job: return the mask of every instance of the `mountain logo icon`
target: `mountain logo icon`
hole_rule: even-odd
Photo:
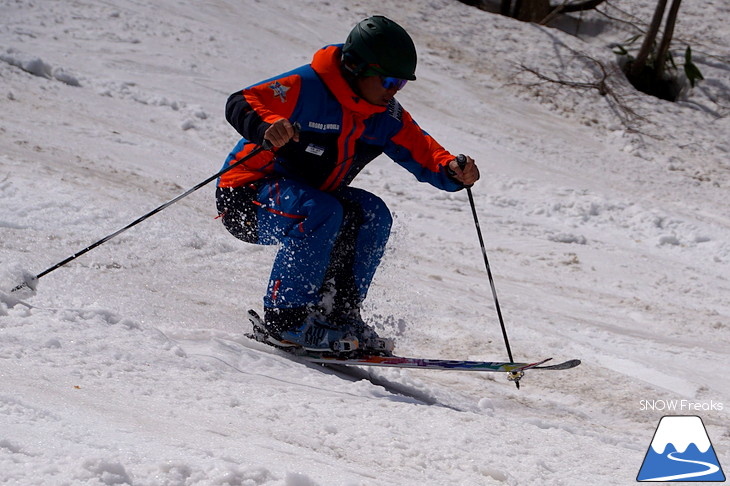
[[[726,479],[701,418],[697,416],[665,416],[660,420],[637,477],[638,482],[667,482],[671,481],[694,482],[724,482]]]

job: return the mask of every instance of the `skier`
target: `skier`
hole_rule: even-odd
[[[216,194],[218,211],[227,230],[240,240],[261,245],[279,244],[264,299],[264,326],[268,341],[279,346],[295,346],[314,351],[348,350],[357,347],[388,353],[393,347],[392,340],[380,338],[362,319],[360,310],[388,240],[392,219],[384,200],[349,183],[367,164],[383,152],[419,179],[445,191],[457,191],[477,181],[480,173],[470,156],[462,170],[454,157],[418,126],[393,96],[409,81],[415,80],[416,52],[412,39],[402,27],[384,16],[373,16],[356,24],[343,44],[325,46],[316,52],[311,63],[231,94],[226,104],[226,118],[242,137],[227,158],[224,167],[241,159],[268,140],[273,150],[263,151],[220,177]]]

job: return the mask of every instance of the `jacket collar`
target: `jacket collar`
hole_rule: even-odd
[[[326,46],[316,52],[310,65],[343,107],[368,117],[374,114],[384,112],[386,107],[371,104],[357,95],[342,74],[341,69],[341,44]]]

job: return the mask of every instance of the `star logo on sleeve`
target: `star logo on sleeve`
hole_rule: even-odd
[[[286,103],[286,93],[290,88],[282,85],[278,81],[271,83],[268,87],[274,91],[274,97],[278,97],[282,103]]]

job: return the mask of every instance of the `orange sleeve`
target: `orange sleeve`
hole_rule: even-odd
[[[403,127],[391,140],[395,143],[405,148],[409,151],[412,158],[420,165],[436,173],[456,157],[450,153],[445,149],[432,137],[427,133],[421,129],[408,112],[403,111]]]
[[[258,143],[262,143],[265,130],[273,123],[282,118],[290,119],[297,105],[299,94],[301,90],[301,79],[299,75],[291,74],[271,79],[232,94],[227,101],[226,110],[226,117],[229,122],[245,139]]]
[[[448,191],[455,191],[463,189],[463,185],[448,175],[447,166],[456,157],[445,149],[432,137],[418,126],[409,113],[403,110],[401,121],[402,125],[400,129],[390,140],[385,149],[385,153],[395,161],[408,170],[420,181],[429,183],[441,189]]]
[[[283,78],[271,80],[243,90],[244,99],[258,115],[263,121],[270,124],[281,118],[290,118],[296,106],[301,86],[301,81],[299,75],[291,75]]]

